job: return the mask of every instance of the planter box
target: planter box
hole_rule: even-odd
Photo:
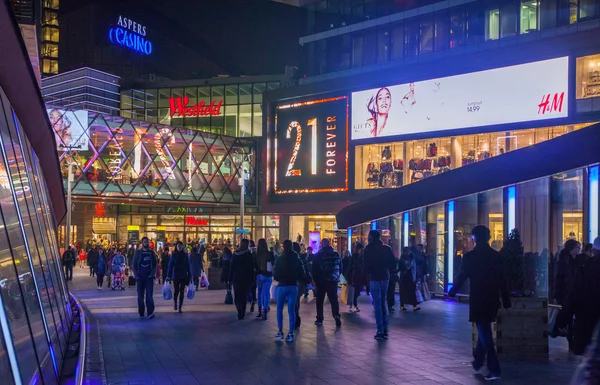
[[[208,290],[221,290],[226,289],[225,285],[224,284],[220,282],[221,278],[221,273],[222,269],[217,267],[209,267],[207,277],[210,284],[208,288]]]
[[[499,356],[511,359],[542,360],[548,360],[549,349],[548,342],[548,302],[546,298],[512,298],[512,308],[507,310],[501,309],[498,314],[496,335],[497,339],[497,349]]]
[[[491,325],[497,352],[500,359],[513,360],[528,360],[543,361],[548,360],[549,347],[548,342],[548,302],[546,298],[512,298],[512,308],[507,310],[500,309],[498,313],[497,322]],[[477,342],[477,332],[474,324],[472,329],[473,341],[473,350]]]

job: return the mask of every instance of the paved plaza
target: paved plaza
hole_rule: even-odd
[[[367,297],[360,297],[360,314],[348,314],[346,306],[342,306],[342,328],[337,331],[326,306],[326,319],[323,327],[314,326],[315,304],[311,294],[308,302],[301,305],[302,325],[293,344],[275,341],[276,321],[274,305],[268,321],[256,320],[253,314],[238,322],[234,305],[223,305],[225,291],[199,291],[194,300],[184,302],[184,314],[173,312],[172,301],[161,300],[160,286],[155,289],[156,318],[152,320],[139,320],[134,287],[122,292],[113,292],[106,288],[100,292],[95,289],[95,279],[88,276],[87,270],[77,268],[70,288],[88,309],[88,344],[85,384],[132,385],[136,384],[185,385],[284,384],[288,385],[387,384],[453,385],[486,383],[482,377],[474,376],[470,367],[471,327],[467,321],[468,305],[439,300],[425,303],[421,312],[396,312],[390,318],[390,340],[378,343],[372,338],[375,333],[373,312]],[[568,357],[564,341],[551,340],[551,361],[542,363],[521,362],[503,362],[503,377],[500,384],[568,384],[576,363]],[[284,325],[288,317],[284,312]]]

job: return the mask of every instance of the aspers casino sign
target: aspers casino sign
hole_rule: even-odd
[[[151,55],[153,47],[151,42],[146,39],[146,26],[140,24],[128,18],[119,15],[116,26],[109,29],[109,38],[112,43],[129,49],[144,55]]]

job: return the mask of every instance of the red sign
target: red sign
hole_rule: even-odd
[[[552,94],[543,95],[542,100],[540,104],[538,104],[538,114],[542,114],[554,112],[562,112],[565,91],[561,93],[555,93],[551,99]]]
[[[218,101],[214,100],[210,105],[206,105],[204,101],[192,106],[188,107],[189,99],[186,95],[186,97],[169,98],[170,106],[170,113],[171,119],[176,113],[178,117],[210,116],[216,115],[220,115],[223,102],[223,100]]]
[[[193,216],[186,216],[185,221],[187,226],[208,226],[208,222],[209,222],[208,218],[199,217]]]

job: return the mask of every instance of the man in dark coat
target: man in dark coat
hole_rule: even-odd
[[[564,316],[571,320],[575,314],[575,321],[573,339],[571,348],[575,355],[583,355],[588,345],[591,341],[595,328],[600,319],[600,308],[598,305],[600,302],[600,236],[594,240],[592,253],[595,255],[587,261],[576,271],[572,287],[566,298],[563,309]]]
[[[230,269],[230,280],[233,284],[234,294],[234,300],[238,314],[238,320],[242,320],[245,318],[246,310],[246,296],[250,288],[254,283],[255,278],[254,259],[253,253],[249,248],[249,239],[242,239],[240,243],[240,247],[233,256]]]
[[[329,239],[323,239],[321,243],[321,249],[316,255],[312,264],[312,276],[315,282],[317,293],[316,299],[317,317],[315,325],[319,326],[323,324],[324,314],[324,304],[325,294],[329,299],[332,309],[332,313],[336,323],[336,327],[341,327],[341,317],[339,311],[339,305],[337,292],[342,268],[342,262],[339,255],[330,245]]]
[[[496,321],[497,312],[499,308],[501,296],[504,308],[509,308],[511,304],[508,290],[506,285],[502,260],[499,253],[490,247],[488,243],[491,237],[489,227],[478,225],[472,229],[472,239],[476,244],[473,250],[465,254],[460,272],[454,280],[454,284],[447,294],[453,298],[466,280],[470,279],[470,298],[469,321],[475,323],[478,333],[478,340],[474,355],[473,368],[477,373],[481,369],[487,355],[487,366],[490,373],[486,376],[486,380],[496,380],[500,378],[501,371],[494,344],[491,323]]]
[[[88,252],[87,257],[88,264],[90,268],[90,276],[93,277],[95,276],[99,257],[98,246],[96,245]]]

